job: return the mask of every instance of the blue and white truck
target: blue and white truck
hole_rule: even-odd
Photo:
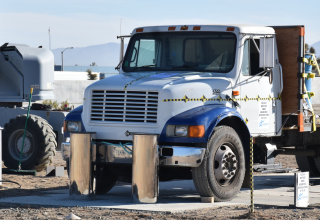
[[[104,143],[97,147],[96,174],[96,193],[106,193],[111,189],[117,180],[131,182],[132,145],[127,143],[132,141],[131,133],[145,133],[158,134],[159,166],[159,180],[192,179],[199,194],[203,197],[214,197],[215,201],[227,201],[233,199],[242,187],[246,187],[250,181],[250,141],[252,137],[254,152],[254,163],[271,164],[277,154],[295,154],[301,171],[309,171],[311,175],[320,175],[319,147],[320,137],[317,128],[318,118],[309,98],[313,94],[305,88],[305,82],[313,77],[314,73],[305,73],[305,67],[314,65],[312,59],[305,58],[304,43],[304,25],[271,27],[242,25],[174,25],[168,26],[140,27],[133,30],[125,55],[119,67],[119,74],[92,84],[85,90],[84,103],[66,116],[66,136],[70,132],[83,131],[96,133],[95,143]],[[70,143],[64,142],[62,147],[67,161]]]

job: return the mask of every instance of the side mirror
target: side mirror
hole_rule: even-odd
[[[262,68],[273,68],[274,66],[274,38],[272,37],[264,37],[260,38],[260,48],[259,63],[259,67]]]

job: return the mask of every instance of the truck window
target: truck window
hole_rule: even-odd
[[[263,71],[263,68],[259,68],[259,53],[257,49],[252,40],[246,40],[244,44],[243,59],[241,70],[243,75],[255,75]],[[258,48],[260,48],[258,39],[255,39],[256,45],[257,43]],[[268,74],[265,75],[268,76]]]
[[[243,59],[241,69],[243,75],[250,75],[250,65],[249,48],[249,40],[246,40],[244,44],[243,53]]]
[[[131,39],[121,68],[126,72],[135,71],[187,71],[212,72],[219,72],[226,73],[232,70],[235,61],[236,45],[236,37],[233,33],[217,32],[160,32],[156,33],[143,33],[134,35]]]
[[[151,65],[155,65],[156,51],[156,40],[142,39],[140,40],[135,42],[135,44],[133,52],[131,58],[130,67],[143,66]]]

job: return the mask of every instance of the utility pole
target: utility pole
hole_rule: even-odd
[[[49,50],[51,50],[51,39],[50,26],[48,30],[49,38]]]

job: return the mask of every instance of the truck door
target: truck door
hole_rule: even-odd
[[[259,52],[257,48],[260,48],[260,41],[258,36],[251,38],[251,36],[246,36],[239,47],[242,48],[242,60],[239,77],[240,93],[240,111],[247,124],[252,135],[255,136],[261,135],[268,136],[274,136],[275,134],[281,126],[281,101],[279,97],[281,84],[280,79],[280,72],[279,65],[277,60],[278,58],[276,45],[276,41],[274,41],[275,61],[275,66],[270,73],[265,73],[263,68],[259,68]],[[255,44],[253,41],[254,38]]]

